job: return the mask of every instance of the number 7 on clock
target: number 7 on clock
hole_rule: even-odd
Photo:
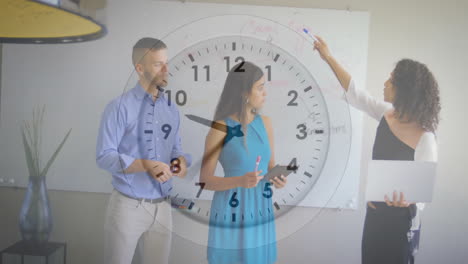
[[[206,183],[202,182],[198,182],[194,184],[197,186],[200,186],[200,188],[196,196],[196,198],[199,198],[203,189],[204,189]]]

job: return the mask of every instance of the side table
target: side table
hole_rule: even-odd
[[[54,253],[58,251],[63,247],[63,264],[66,264],[66,253],[67,247],[66,243],[52,242],[47,242],[43,244],[39,245],[35,244],[31,244],[31,242],[24,241],[22,240],[12,245],[5,249],[0,252],[0,264],[4,264],[3,259],[4,255],[8,254],[13,255],[19,255],[21,258],[21,264],[24,264],[24,256],[39,256],[45,258],[45,263],[49,264],[49,257]]]

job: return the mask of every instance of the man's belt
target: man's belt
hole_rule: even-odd
[[[127,195],[121,192],[118,192],[122,195],[130,199],[136,200],[140,202],[145,202],[149,203],[154,204],[162,202],[166,200],[170,200],[170,196],[162,197],[154,199],[140,198],[135,198]]]

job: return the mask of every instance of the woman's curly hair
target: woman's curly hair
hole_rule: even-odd
[[[439,121],[440,103],[438,83],[426,65],[410,59],[402,59],[396,64],[391,81],[395,89],[395,95],[393,105],[398,119],[403,121],[412,122],[414,121],[420,124],[423,129],[433,132],[436,130]]]

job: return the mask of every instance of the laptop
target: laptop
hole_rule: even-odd
[[[404,193],[406,201],[411,203],[420,202],[432,202],[436,173],[436,167],[437,163],[433,162],[417,161],[380,160],[371,160],[369,164],[368,169],[366,196],[366,201],[384,201],[385,194],[393,201],[393,192],[397,191],[399,200],[400,191]]]

